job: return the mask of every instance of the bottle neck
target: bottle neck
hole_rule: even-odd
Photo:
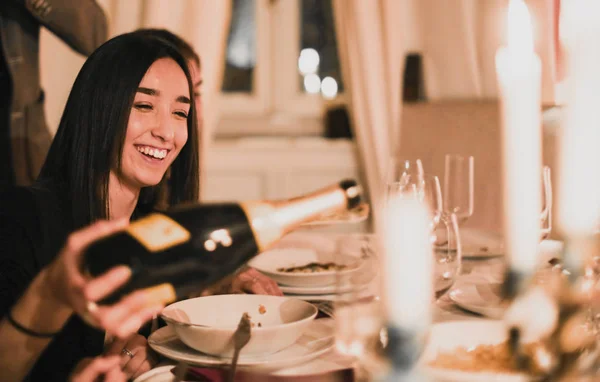
[[[323,215],[345,210],[348,208],[348,201],[344,190],[334,186],[305,196],[283,201],[273,202],[275,213],[274,218],[283,229],[285,233],[297,228],[300,224],[315,220]]]
[[[247,202],[241,203],[242,208],[246,211],[260,251],[264,251],[286,234],[306,222],[312,221],[324,214],[346,210],[348,206],[348,197],[346,191],[338,186],[333,186],[304,196],[283,201],[267,202]]]

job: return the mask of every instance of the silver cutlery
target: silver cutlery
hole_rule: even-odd
[[[236,369],[240,352],[243,347],[250,341],[251,335],[251,324],[249,315],[246,313],[244,313],[241,318],[237,328],[233,336],[234,351],[228,382],[232,382],[234,381]]]

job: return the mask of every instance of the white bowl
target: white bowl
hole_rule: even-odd
[[[233,344],[232,339],[243,313],[249,313],[253,325],[251,332],[251,339],[241,352],[244,356],[261,355],[274,353],[291,345],[301,336],[307,327],[316,316],[318,311],[315,306],[307,302],[293,298],[274,296],[238,294],[240,295],[219,295],[195,298],[177,302],[166,307],[161,314],[162,318],[170,325],[183,343],[196,350],[216,356],[229,357],[233,356]]]
[[[307,248],[275,248],[264,252],[250,261],[249,265],[271,278],[280,284],[285,285],[299,287],[312,287],[336,285],[336,277],[348,278],[360,268],[360,258],[355,256],[333,252],[321,252]],[[347,266],[345,270],[337,271],[333,270],[329,271],[320,271],[312,273],[292,273],[280,271],[279,269],[292,267],[303,266],[313,262],[318,263],[334,263]]]
[[[467,348],[484,344],[497,344],[506,340],[508,331],[504,322],[497,320],[467,320],[441,323],[432,326],[427,344],[420,361],[420,365],[426,373],[437,381],[477,382],[485,381],[494,382],[525,382],[530,380],[521,373],[503,373],[486,371],[476,372],[469,372],[451,369],[437,368],[428,364],[436,358],[438,353],[452,353],[459,347]]]

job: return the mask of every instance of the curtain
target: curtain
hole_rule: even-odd
[[[348,90],[351,116],[358,145],[364,174],[373,211],[372,222],[374,230],[378,231],[382,226],[382,216],[378,212],[384,200],[384,180],[390,155],[394,150],[398,138],[401,107],[401,78],[404,56],[401,25],[397,19],[406,3],[395,0],[333,0],[337,39],[343,77],[345,86]]]
[[[383,180],[389,158],[399,147],[401,111],[402,79],[405,57],[409,52],[423,55],[425,97],[431,101],[493,99],[497,97],[495,62],[496,49],[506,42],[506,15],[508,0],[456,0],[450,1],[428,0],[333,0],[339,52],[344,82],[348,89],[349,104],[361,162],[373,209],[375,230],[380,224],[377,212],[383,198]],[[561,74],[560,53],[558,42],[558,20],[560,0],[526,0],[531,14],[536,51],[542,63],[542,102],[553,105],[557,99],[555,88]]]
[[[413,17],[418,20],[415,32],[420,40],[415,49],[424,56],[425,85],[427,98],[431,100],[495,98],[497,94],[495,64],[495,54],[499,46],[506,43],[506,15],[508,0],[455,0],[451,1],[422,0],[415,2]],[[531,16],[536,51],[542,63],[542,101],[546,104],[553,104],[556,98],[557,68],[558,51],[557,36],[559,0],[525,0],[530,12]]]
[[[110,37],[145,27],[153,27],[166,28],[179,35],[193,46],[201,58],[203,80],[202,95],[204,121],[201,136],[201,163],[203,163],[219,118],[217,105],[224,71],[224,58],[232,5],[229,0],[115,0],[98,0],[108,17]],[[46,113],[51,131],[55,131],[74,80],[85,59],[73,52],[49,32],[43,30],[41,38],[41,66],[42,85],[47,94]]]

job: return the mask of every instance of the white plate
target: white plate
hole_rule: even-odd
[[[359,288],[353,288],[352,286],[348,286],[338,287],[334,284],[334,285],[311,287],[300,287],[283,285],[279,285],[282,292],[293,297],[295,295],[321,295],[341,293],[346,293],[354,291],[359,291],[366,288],[369,285],[363,285]]]
[[[332,319],[320,319],[312,322],[302,336],[292,345],[274,354],[246,357],[241,350],[238,362],[238,368],[277,369],[302,363],[317,357],[333,348],[334,343]],[[231,362],[231,358],[217,357],[201,353],[186,346],[169,327],[163,327],[150,335],[148,343],[153,350],[166,357],[176,361],[183,361],[193,365],[202,366],[228,366]]]
[[[486,372],[468,372],[449,369],[436,368],[428,365],[436,358],[438,353],[445,353],[454,351],[457,347],[468,347],[486,344],[495,344],[503,342],[507,337],[507,329],[502,321],[488,320],[470,320],[441,323],[432,326],[428,342],[420,361],[420,366],[425,372],[437,381],[480,382],[525,382],[529,380],[522,375],[517,374]]]
[[[324,252],[306,248],[276,248],[264,252],[250,261],[249,265],[271,278],[280,284],[284,285],[300,287],[330,286],[335,287],[336,277],[349,277],[355,272],[360,269],[360,258],[358,257],[330,252]],[[278,269],[306,265],[313,262],[324,263],[333,262],[337,264],[347,265],[349,268],[341,271],[326,271],[310,273],[291,273],[279,271]]]
[[[465,229],[463,233],[461,230],[461,238],[463,241],[462,256],[466,259],[485,259],[503,256],[505,251],[501,236],[493,233],[477,230],[471,230]],[[540,262],[549,260],[553,258],[561,258],[564,243],[561,241],[547,239],[540,242],[539,249]]]
[[[486,278],[482,276],[473,275],[458,279],[449,294],[449,297],[455,304],[464,309],[471,312],[477,313],[489,318],[500,319],[503,315],[506,308],[500,305],[501,299],[497,292],[501,285],[497,283],[492,283]]]
[[[171,371],[176,365],[165,365],[163,366],[156,367],[144,373],[136,378],[133,382],[172,382],[175,376]]]
[[[475,229],[464,228],[460,231],[462,246],[462,254],[463,258],[480,259],[498,257],[504,255],[504,246],[502,238],[499,234],[491,232]]]
[[[291,297],[306,301],[314,301],[318,300],[329,301],[335,301],[338,296],[335,294],[328,294],[310,295],[306,294],[300,295],[294,295],[290,294],[285,296],[290,297]]]

